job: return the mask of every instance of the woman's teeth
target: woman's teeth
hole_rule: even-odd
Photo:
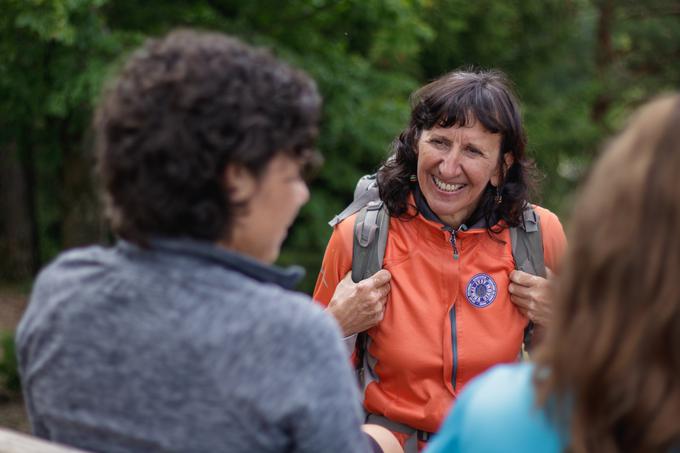
[[[457,190],[458,190],[464,186],[464,184],[449,184],[445,183],[437,178],[433,176],[432,179],[436,186],[441,190],[448,192],[453,192]]]

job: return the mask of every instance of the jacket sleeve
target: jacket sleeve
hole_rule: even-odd
[[[351,269],[352,265],[352,239],[354,222],[355,216],[350,216],[335,227],[327,246],[320,271],[317,279],[313,295],[313,299],[324,306],[328,305],[338,284]]]

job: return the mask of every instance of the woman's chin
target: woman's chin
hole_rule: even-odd
[[[442,221],[448,225],[456,227],[464,221],[471,214],[475,207],[473,203],[461,203],[459,199],[455,197],[442,199],[442,198],[437,197],[431,203],[428,199],[428,204],[430,208]]]

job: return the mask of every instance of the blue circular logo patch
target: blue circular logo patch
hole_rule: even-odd
[[[487,273],[481,273],[474,276],[469,282],[466,289],[466,298],[474,307],[482,308],[491,304],[495,300],[497,293],[497,286],[494,280]]]

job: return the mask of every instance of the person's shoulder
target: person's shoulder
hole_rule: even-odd
[[[304,399],[304,391],[300,393],[305,386],[309,392],[318,385],[313,382],[316,377],[328,372],[337,372],[337,367],[346,365],[346,359],[339,327],[332,317],[326,313],[306,295],[282,289],[268,288],[268,301],[250,299],[238,315],[244,325],[248,327],[249,337],[248,348],[261,359],[262,367],[277,369],[279,384],[290,382],[289,399]],[[290,383],[292,379],[296,384]],[[323,367],[323,372],[318,371]]]
[[[354,228],[358,212],[352,214],[345,218],[333,227],[333,235],[339,235],[346,241],[352,238],[354,233]]]
[[[503,382],[516,388],[523,391],[529,391],[533,388],[532,379],[535,369],[534,365],[530,363],[522,363],[520,364],[506,364],[494,366],[479,378],[480,385],[493,386]]]
[[[55,267],[67,266],[79,263],[88,263],[94,261],[99,261],[106,258],[111,254],[113,249],[108,247],[104,247],[99,245],[91,245],[89,246],[79,247],[66,250],[62,252],[51,262],[46,266],[45,270]]]
[[[289,311],[285,314],[294,318],[295,322],[291,324],[291,329],[299,329],[308,332],[308,335],[314,337],[323,336],[326,341],[336,337],[340,338],[338,327],[334,320],[331,316],[324,312],[323,308],[321,307],[305,294],[291,292],[288,296],[287,300],[291,305],[295,306],[295,311]]]
[[[556,214],[549,210],[540,206],[534,205],[533,206],[540,220],[540,226],[543,242],[545,254],[546,264],[553,270],[559,267],[561,259],[564,254],[566,243],[566,235],[562,224]]]
[[[41,270],[37,277],[34,285],[34,289],[64,283],[65,276],[74,275],[80,275],[82,271],[93,266],[101,265],[110,259],[111,252],[110,249],[99,246],[88,246],[67,250],[61,253]]]
[[[540,219],[541,225],[543,228],[548,227],[552,228],[557,225],[561,227],[561,223],[558,216],[550,210],[544,207],[537,205],[532,205],[532,206],[538,215]]]
[[[517,451],[540,451],[545,452],[560,451],[560,439],[550,422],[544,410],[536,405],[533,382],[534,368],[531,364],[498,365],[471,382],[468,387],[464,389],[455,406],[453,416],[443,431],[452,433],[461,451],[490,452],[507,451],[508,445]]]
[[[322,335],[327,338],[337,330],[337,326],[328,314],[307,295],[299,292],[288,290],[273,284],[264,284],[259,287],[259,297],[263,304],[261,308],[268,313],[260,319],[266,323],[274,323],[277,330],[286,330],[282,334],[290,336],[316,337]]]
[[[488,411],[493,413],[504,412],[503,418],[533,405],[533,387],[532,382],[533,366],[526,364],[518,365],[497,365],[471,382],[469,386],[464,391],[475,396],[469,397],[467,409],[483,412]]]
[[[88,282],[91,282],[91,273],[92,263],[100,263],[107,260],[108,249],[97,246],[91,246],[68,250],[61,253],[40,271],[33,285],[28,306],[17,329],[17,342],[20,346],[28,333],[37,329],[48,330],[66,313],[64,307],[70,307],[81,306],[87,303],[89,299],[85,294],[89,289]],[[68,305],[63,303],[69,301]]]

